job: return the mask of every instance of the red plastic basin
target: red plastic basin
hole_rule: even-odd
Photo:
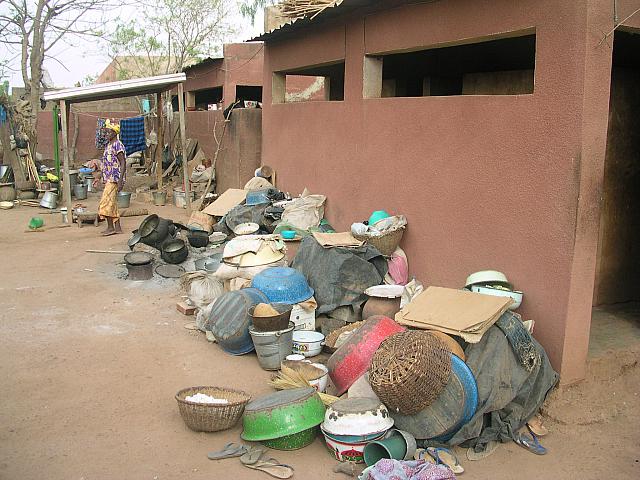
[[[337,396],[341,395],[360,377],[368,370],[372,357],[382,342],[388,337],[406,329],[388,317],[379,315],[368,318],[362,326],[351,335],[348,339],[329,359],[327,365],[331,379],[337,390]]]

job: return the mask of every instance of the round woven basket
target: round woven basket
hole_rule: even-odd
[[[369,381],[374,391],[388,408],[406,415],[412,415],[426,408],[437,398],[449,381],[451,370],[451,358],[448,350],[442,341],[435,336],[419,331],[406,331],[392,335],[383,341],[373,357],[369,373]]]
[[[398,246],[402,238],[405,228],[403,227],[379,236],[352,234],[357,240],[364,241],[377,249],[385,256],[391,256]]]
[[[248,394],[242,391],[209,386],[196,386],[180,390],[175,397],[178,404],[180,413],[186,425],[194,431],[213,432],[229,429],[236,425],[243,413],[245,406],[251,398]],[[223,405],[194,403],[185,400],[186,397],[197,393],[203,393],[218,399],[226,399],[230,403]]]

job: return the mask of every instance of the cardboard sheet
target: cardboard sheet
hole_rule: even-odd
[[[211,216],[221,217],[227,214],[231,209],[244,201],[248,191],[241,189],[228,189],[223,193],[213,202],[204,209],[203,212]]]
[[[512,301],[511,297],[501,297],[486,295],[460,290],[437,287],[429,287],[401,310],[396,316],[396,321],[401,324],[419,328],[439,330],[445,333],[461,336],[472,343],[477,342],[491,325],[493,325],[508,308]]]
[[[359,247],[365,243],[356,239],[350,232],[332,233],[313,232],[312,234],[319,244],[325,248],[338,247]]]

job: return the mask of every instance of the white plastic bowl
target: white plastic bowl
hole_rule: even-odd
[[[502,297],[512,297],[513,303],[508,307],[510,310],[514,310],[520,307],[523,297],[523,292],[517,291],[506,290],[495,288],[479,285],[474,285],[471,287],[471,291],[477,293]]]
[[[488,270],[486,271],[481,271],[473,273],[467,277],[465,287],[469,287],[475,285],[501,285],[506,287],[510,289],[513,288],[511,284],[504,273],[497,271]]]
[[[321,351],[324,344],[325,336],[321,333],[313,331],[299,330],[293,332],[293,354],[301,354],[307,357],[312,357],[318,355]]]

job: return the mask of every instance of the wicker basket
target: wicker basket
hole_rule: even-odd
[[[391,256],[399,245],[406,227],[402,227],[379,236],[375,236],[358,234],[352,234],[357,240],[365,242],[373,246],[381,252],[385,256]]]
[[[245,406],[251,398],[248,394],[242,391],[209,386],[197,386],[180,390],[175,397],[178,403],[180,413],[185,423],[193,431],[213,432],[229,429],[236,425],[243,413]],[[203,393],[218,399],[227,399],[229,403],[224,405],[203,404],[186,401],[186,397],[197,393]]]
[[[449,381],[451,369],[451,356],[443,342],[435,336],[419,331],[406,331],[392,335],[383,341],[373,357],[369,373],[369,379],[371,386],[380,399],[390,410],[394,410],[406,415],[412,415],[426,408],[437,398]]]

